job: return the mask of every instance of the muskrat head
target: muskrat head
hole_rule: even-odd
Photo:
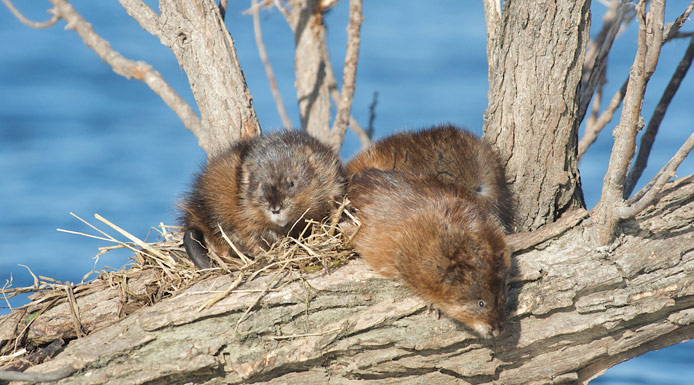
[[[492,228],[493,232],[478,234],[471,232],[452,232],[443,231],[424,249],[411,259],[410,268],[419,272],[412,271],[404,273],[413,276],[408,283],[427,297],[444,312],[453,318],[464,323],[485,338],[500,336],[505,320],[505,310],[507,290],[506,280],[509,268],[510,255],[500,234],[500,229]]]
[[[486,338],[499,335],[505,322],[506,315],[505,311],[507,292],[507,278],[510,261],[510,254],[503,241],[492,232],[480,235],[466,234],[458,238],[441,244],[441,251],[447,262],[437,268],[442,268],[441,289],[446,294],[441,304],[442,310],[457,319],[465,323]]]
[[[247,199],[262,215],[268,221],[279,227],[284,227],[297,221],[300,217],[302,212],[295,203],[296,198],[304,188],[304,184],[299,176],[284,172],[266,172],[271,170],[265,170],[265,172],[257,173],[248,175],[248,188]]]

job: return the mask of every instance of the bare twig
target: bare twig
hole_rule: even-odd
[[[607,81],[605,73],[607,71],[604,71],[601,76],[601,78],[596,91],[593,97],[591,112],[586,121],[586,132],[592,131],[595,126],[598,116],[600,112],[600,108],[602,101],[604,86]],[[582,154],[579,153],[579,159]]]
[[[27,18],[18,10],[15,7],[10,0],[2,0],[5,5],[18,20],[26,25],[30,27],[39,29],[43,28],[47,28],[52,26],[58,21],[60,17],[52,10],[48,11],[54,15],[47,21],[41,22],[36,22],[31,20]]]
[[[285,129],[291,129],[292,125],[284,106],[282,97],[279,91],[269,59],[263,41],[262,32],[260,23],[258,1],[256,0],[251,0],[251,11],[253,19],[253,24],[256,43],[260,58],[264,66],[267,77],[270,84],[271,91],[279,114]]]
[[[341,145],[348,125],[355,87],[360,40],[360,29],[363,18],[362,13],[362,0],[350,0],[349,20],[349,24],[347,28],[348,36],[343,75],[343,83],[336,116],[332,129],[332,146],[337,152]]]
[[[606,20],[596,42],[591,42],[594,48],[587,52],[583,70],[584,74],[584,81],[581,87],[577,117],[578,121],[582,121],[589,105],[595,89],[602,78],[606,69],[607,62],[607,58],[627,11],[631,7],[631,3],[626,3],[616,2],[612,20]]]
[[[11,381],[40,382],[47,382],[56,381],[70,376],[79,370],[83,366],[75,362],[72,364],[54,371],[43,373],[31,373],[11,371],[0,371],[0,380]]]
[[[676,18],[674,22],[667,27],[667,31],[665,35],[664,41],[668,41],[676,37],[679,30],[688,19],[690,14],[694,11],[694,0],[688,6],[682,14],[677,18]]]
[[[198,137],[203,134],[200,120],[193,110],[163,78],[159,72],[155,70],[147,63],[140,61],[136,62],[125,58],[119,53],[111,48],[109,43],[98,35],[93,29],[89,23],[84,20],[66,0],[50,0],[54,6],[57,15],[67,21],[66,29],[72,29],[80,36],[85,44],[96,52],[102,60],[111,66],[116,73],[127,78],[134,78],[142,81],[150,87],[179,117],[187,128],[191,130]]]
[[[628,83],[628,76],[622,86],[613,96],[608,106],[598,118],[591,124],[586,124],[584,135],[580,140],[578,144],[578,158],[580,159],[585,153],[590,145],[594,143],[597,137],[602,130],[613,118],[614,114],[621,104],[624,98],[624,97]]]
[[[335,104],[339,103],[340,98],[340,94],[337,88],[337,82],[329,57],[327,49],[323,49],[323,58],[325,65],[326,81],[327,81],[332,100]],[[349,122],[349,126],[359,139],[361,144],[361,148],[364,149],[368,148],[371,144],[372,135],[359,124],[353,116],[350,116]],[[324,46],[323,48],[328,48]]]
[[[658,195],[667,181],[674,175],[677,168],[694,147],[694,134],[691,134],[673,157],[649,183],[637,195],[642,196],[639,200],[628,206],[620,208],[618,215],[620,219],[631,218],[655,202]]]
[[[375,111],[378,101],[378,92],[374,92],[372,102],[369,107],[369,122],[368,127],[366,131],[366,133],[371,140],[373,137],[374,131],[375,129],[373,124],[375,120],[376,115]]]
[[[652,116],[646,129],[642,135],[638,154],[626,179],[623,196],[625,199],[629,197],[647,165],[649,156],[660,125],[672,99],[677,91],[681,82],[686,75],[694,57],[694,38],[692,38],[686,51],[683,57],[664,91],[662,96]]]
[[[648,14],[646,14],[646,1],[641,1],[637,7],[637,16],[639,21],[638,42],[637,52],[631,70],[619,124],[615,128],[613,134],[615,139],[611,154],[607,172],[604,178],[601,197],[594,211],[596,223],[596,240],[601,244],[607,244],[613,240],[615,227],[620,218],[618,212],[625,205],[622,198],[625,178],[634,153],[635,139],[641,123],[641,109],[647,83],[651,74],[655,68],[662,43],[662,29],[664,14],[664,0],[652,0],[650,6]]]

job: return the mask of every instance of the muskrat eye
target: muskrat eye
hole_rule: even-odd
[[[478,303],[479,307],[481,308],[485,308],[486,305],[484,301],[483,300],[479,300]]]
[[[289,185],[290,189],[292,187],[294,187],[294,181],[292,180],[289,181]]]

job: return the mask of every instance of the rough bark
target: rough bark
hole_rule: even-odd
[[[571,209],[584,206],[577,166],[576,154],[578,122],[576,118],[579,86],[590,23],[589,0],[532,1],[504,1],[499,33],[491,33],[497,38],[488,49],[490,80],[489,105],[485,115],[484,137],[497,147],[507,167],[507,178],[514,196],[519,231],[533,230],[553,221]]]
[[[595,247],[589,218],[557,237],[514,255],[508,309],[510,317],[501,338],[481,340],[461,324],[426,310],[426,304],[401,284],[377,276],[359,259],[328,274],[288,278],[294,281],[278,291],[269,292],[233,333],[242,313],[259,296],[257,292],[235,293],[205,311],[196,311],[202,303],[217,295],[206,290],[224,290],[234,278],[226,277],[201,282],[181,295],[135,311],[130,316],[72,342],[55,359],[28,370],[42,373],[79,362],[85,369],[58,384],[263,383],[346,384],[368,379],[375,383],[489,383],[518,384],[549,383],[585,383],[611,366],[646,352],[693,338],[694,332],[694,176],[670,184],[658,205],[619,226],[622,234],[610,247]],[[107,289],[77,299],[86,320],[114,316],[105,300]],[[240,289],[263,289],[270,275],[244,285]],[[5,317],[2,329],[17,319],[16,313]],[[43,316],[47,321],[59,318],[52,312]],[[42,327],[37,318],[34,328]]]

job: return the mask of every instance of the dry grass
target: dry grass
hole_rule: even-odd
[[[94,234],[58,229],[59,231],[99,239],[113,244],[99,248],[96,259],[109,251],[126,248],[132,251],[131,263],[120,269],[105,269],[99,272],[91,271],[84,276],[81,283],[74,285],[69,282],[61,282],[48,277],[37,276],[26,267],[34,279],[33,286],[13,288],[9,280],[0,290],[3,298],[9,307],[8,299],[23,293],[33,293],[30,297],[32,303],[13,310],[14,314],[24,309],[23,322],[16,321],[14,338],[0,347],[0,367],[7,367],[2,363],[15,356],[26,344],[25,336],[34,321],[51,308],[62,303],[68,303],[72,319],[73,335],[79,338],[89,333],[82,324],[76,298],[95,290],[103,290],[104,284],[118,290],[120,306],[117,313],[119,317],[124,317],[143,306],[151,305],[165,298],[177,295],[192,285],[206,278],[228,274],[236,277],[232,285],[223,293],[201,305],[200,309],[208,308],[231,293],[244,283],[250,281],[263,274],[275,273],[275,277],[258,299],[274,287],[278,286],[286,275],[281,272],[297,271],[308,273],[322,271],[338,266],[354,256],[353,250],[347,246],[349,241],[336,222],[344,215],[351,216],[344,208],[348,202],[344,202],[334,216],[320,223],[309,221],[297,238],[287,237],[268,247],[266,252],[253,258],[245,256],[235,257],[210,255],[213,267],[205,270],[198,270],[187,257],[182,242],[180,227],[161,224],[142,240],[97,214],[95,218],[110,229],[105,231],[72,213],[73,216],[94,230]],[[144,276],[148,277],[144,291],[134,289],[131,283]],[[101,287],[89,286],[95,282],[102,282]],[[146,241],[155,234],[157,241]],[[86,280],[95,274],[96,278],[90,282]],[[116,236],[125,237],[128,241],[121,241]],[[3,321],[0,316],[0,327]]]

